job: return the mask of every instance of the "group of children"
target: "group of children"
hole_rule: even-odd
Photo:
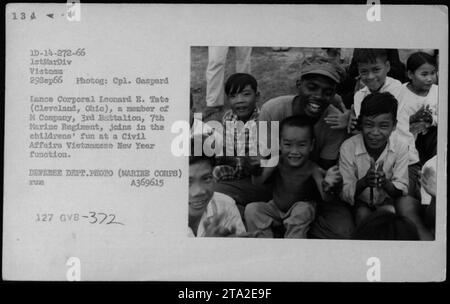
[[[298,95],[279,96],[264,103],[260,110],[257,106],[259,95],[257,81],[252,75],[241,73],[232,74],[225,83],[225,93],[231,109],[224,114],[222,122],[226,135],[218,133],[206,123],[191,118],[191,154],[189,160],[189,232],[191,236],[229,236],[252,237],[390,239],[433,239],[436,196],[435,171],[421,174],[423,163],[435,161],[437,148],[437,64],[434,56],[424,52],[417,52],[409,56],[406,65],[408,82],[402,84],[399,80],[389,77],[390,65],[386,49],[355,49],[353,55],[359,74],[352,104],[348,108],[335,90],[348,74],[340,64],[331,58],[316,56],[303,60],[297,85]],[[261,166],[262,156],[248,153],[260,149],[258,143],[258,122],[279,122],[279,154],[270,156],[273,166]],[[196,155],[193,148],[195,136],[201,136],[203,141],[211,137],[225,151],[216,156]],[[427,205],[422,204],[425,195],[432,196]],[[234,149],[235,154],[224,153],[227,149]],[[195,113],[191,95],[191,114]],[[239,123],[242,128],[228,128]]]

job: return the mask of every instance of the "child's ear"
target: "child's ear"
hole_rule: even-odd
[[[258,102],[260,97],[260,93],[258,90],[255,95],[255,101]]]
[[[390,70],[390,64],[389,60],[386,60],[386,64],[385,62],[387,68],[387,72],[391,71]]]
[[[411,80],[412,80],[413,74],[412,72],[408,70],[407,73],[407,77]]]
[[[296,88],[299,89],[301,85],[302,82],[301,79],[297,79],[296,82]]]

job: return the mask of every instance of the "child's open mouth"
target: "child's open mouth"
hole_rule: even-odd
[[[195,209],[201,209],[206,205],[207,201],[206,199],[201,199],[203,200],[193,201],[195,202],[190,202],[190,206]]]
[[[372,146],[378,146],[380,144],[380,140],[376,139],[367,139],[368,144]]]
[[[296,156],[290,156],[289,155],[288,160],[293,163],[297,163],[301,161],[302,157]]]
[[[237,106],[239,107],[235,107],[235,111],[240,114],[243,114],[248,112],[248,107],[246,106]]]

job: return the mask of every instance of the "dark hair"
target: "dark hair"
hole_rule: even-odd
[[[228,96],[232,94],[236,94],[242,92],[247,85],[250,85],[254,92],[257,92],[257,81],[252,75],[244,73],[235,73],[230,76],[226,81],[224,90],[226,95]]]
[[[365,240],[419,240],[419,235],[416,226],[407,218],[388,211],[375,211],[360,223],[356,228],[352,236],[352,239]]]
[[[209,162],[212,168],[213,167],[215,166],[215,160],[214,155],[210,156],[206,155],[203,150],[203,145],[208,136],[204,135],[197,135],[193,137],[192,136],[190,142],[190,146],[189,165],[190,165],[203,161]],[[195,147],[195,142],[200,140],[202,147],[200,155],[196,155],[194,147]]]
[[[284,128],[289,127],[294,127],[305,128],[309,129],[310,136],[311,142],[314,138],[314,121],[309,116],[303,115],[298,115],[294,116],[291,116],[286,118],[281,121],[279,129],[279,137],[281,141],[281,135],[283,131]]]
[[[383,92],[381,93],[377,92],[368,95],[364,98],[361,105],[361,109],[359,118],[359,122],[361,122],[363,116],[369,117],[372,116],[376,116],[382,114],[386,114],[391,113],[395,124],[397,121],[397,116],[398,102],[396,98],[392,94],[388,92]]]
[[[353,57],[356,63],[356,64],[363,63],[376,63],[377,59],[381,59],[385,63],[388,59],[387,49],[366,49],[356,48],[353,53]]]
[[[427,63],[436,67],[436,61],[434,57],[424,52],[417,52],[410,55],[407,60],[407,71],[413,72],[413,73],[422,65]]]

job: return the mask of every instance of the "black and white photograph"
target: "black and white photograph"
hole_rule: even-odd
[[[234,47],[211,46],[191,48],[191,137],[202,135],[209,139],[218,155],[195,155],[193,140],[189,162],[189,221],[190,233],[199,237],[236,237],[389,240],[433,240],[435,227],[438,93],[438,49],[330,48],[280,47]],[[278,160],[273,166],[261,168],[257,151],[251,155],[251,146],[266,147],[258,135],[258,121],[278,123],[278,132],[274,133],[280,151],[274,151]],[[215,149],[214,141],[223,149]]]

